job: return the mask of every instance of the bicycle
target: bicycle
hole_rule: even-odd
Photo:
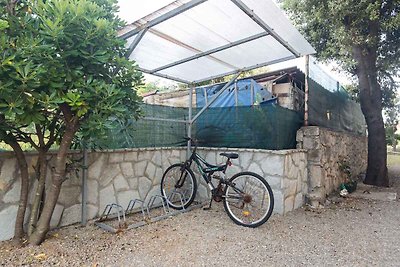
[[[254,228],[263,224],[268,220],[272,213],[274,205],[274,199],[272,189],[266,180],[258,174],[251,172],[240,172],[234,175],[230,178],[226,178],[226,171],[232,164],[231,160],[239,157],[238,153],[220,153],[220,155],[227,158],[226,163],[221,165],[214,165],[209,163],[197,154],[197,144],[190,138],[185,139],[195,145],[190,157],[184,162],[171,165],[164,173],[161,182],[161,193],[168,205],[174,209],[185,209],[191,205],[195,198],[197,190],[197,180],[191,168],[193,161],[196,165],[199,172],[207,184],[211,191],[211,198],[209,206],[203,209],[210,209],[213,201],[219,202],[223,201],[224,208],[230,218],[237,224],[242,226]],[[219,183],[215,186],[211,180],[215,180]]]

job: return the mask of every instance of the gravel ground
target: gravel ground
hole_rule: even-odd
[[[210,212],[199,209],[156,223],[115,235],[103,231],[91,224],[87,227],[71,226],[50,233],[50,237],[39,247],[26,246],[18,249],[9,242],[0,242],[0,266],[17,266],[21,265],[40,266],[201,266],[209,265],[232,266],[400,266],[400,200],[386,202],[352,199],[341,199],[334,197],[324,209],[314,210],[303,208],[283,216],[274,216],[263,226],[253,229],[236,226],[225,213],[221,203],[215,204]],[[400,192],[400,166],[391,169],[392,180],[399,196]]]

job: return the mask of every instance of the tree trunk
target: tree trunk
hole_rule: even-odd
[[[38,173],[37,171],[38,177],[38,183],[34,200],[31,211],[28,227],[28,236],[30,236],[33,232],[36,226],[37,220],[40,214],[39,213],[40,205],[45,187],[46,176],[47,172],[47,164],[46,159],[47,151],[41,150],[40,149],[37,163]]]
[[[393,125],[393,129],[392,144],[392,151],[395,152],[397,151],[397,140],[396,135],[397,125]]]
[[[46,197],[44,206],[36,228],[32,235],[29,237],[29,241],[31,244],[38,245],[43,242],[47,233],[49,230],[50,222],[61,188],[61,186],[64,180],[66,171],[66,165],[67,153],[71,145],[74,136],[78,128],[78,121],[77,117],[70,117],[71,115],[66,113],[71,111],[67,108],[68,109],[64,114],[66,122],[66,128],[61,141],[59,150],[57,154],[54,173],[52,177],[51,185],[48,193]]]
[[[19,242],[24,236],[24,230],[23,228],[28,198],[29,188],[29,180],[28,165],[24,154],[22,149],[14,137],[10,133],[5,140],[6,143],[11,146],[15,154],[18,164],[20,170],[21,178],[21,187],[19,204],[16,219],[15,225],[14,240]]]
[[[387,173],[387,151],[384,125],[382,115],[382,95],[380,87],[377,80],[376,57],[376,53],[373,49],[369,49],[358,45],[353,45],[353,54],[357,64],[357,74],[359,82],[361,108],[367,123],[368,131],[368,161],[366,177],[364,183],[379,186],[389,186],[389,181]]]

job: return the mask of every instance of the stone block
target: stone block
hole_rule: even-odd
[[[205,155],[204,154],[203,152],[204,158],[204,159],[211,164],[217,164],[217,157],[215,152],[213,151],[207,151]]]
[[[276,155],[271,155],[260,162],[261,164],[261,168],[264,174],[267,175],[267,174],[272,175],[283,175],[284,171],[284,164],[285,160],[284,156]]]
[[[209,200],[211,196],[210,193],[210,192],[206,186],[202,184],[198,184],[198,187],[195,200],[202,202],[203,201]]]
[[[184,162],[187,158],[187,151],[185,150],[181,150],[179,151],[180,153],[179,162]]]
[[[284,206],[284,214],[286,214],[288,212],[293,211],[294,207],[295,196],[289,196],[288,198],[287,196],[284,202],[285,203]]]
[[[297,190],[297,180],[290,179],[286,178],[283,178],[283,185],[285,197],[292,196],[294,196],[296,194]]]
[[[141,150],[143,151],[139,151],[138,156],[138,161],[147,161],[151,160],[152,156],[150,152],[151,151],[145,151]]]
[[[124,161],[124,153],[122,152],[118,152],[114,153],[110,153],[109,158],[109,163],[120,163]]]
[[[10,239],[14,236],[14,230],[18,208],[18,205],[12,205],[0,211],[0,230],[1,228],[0,235],[0,241],[2,241]]]
[[[78,203],[78,200],[81,195],[81,187],[79,186],[74,186],[70,187],[62,186],[58,200],[58,202],[66,207],[68,207],[74,205]]]
[[[64,207],[62,205],[58,204],[56,204],[55,208],[52,215],[50,223],[50,228],[53,229],[57,227],[58,227],[59,224],[64,210]]]
[[[87,219],[90,220],[95,218],[101,215],[99,213],[99,208],[97,206],[88,204],[87,207]]]
[[[163,153],[162,156],[162,162],[161,166],[163,170],[166,170],[171,164],[169,160],[170,157],[169,157],[167,153]]]
[[[113,186],[112,184],[107,187],[99,191],[99,205],[100,213],[103,212],[104,208],[109,204],[116,203],[116,198]]]
[[[122,173],[125,177],[125,178],[129,178],[134,176],[134,170],[131,162],[124,162],[120,164],[120,166]]]
[[[253,157],[253,153],[248,152],[244,152],[239,154],[239,158],[240,164],[243,169],[243,170],[247,170],[249,167]]]
[[[285,168],[285,176],[291,179],[296,179],[298,176],[299,170],[300,172],[299,167],[294,164],[293,165],[293,161],[289,161]],[[288,159],[290,159],[289,157]]]
[[[98,182],[95,180],[88,180],[87,182],[88,190],[87,194],[87,199],[88,203],[89,203],[93,204],[98,205],[98,195],[99,189]]]
[[[229,167],[228,168],[226,173],[228,177],[231,177],[236,174],[242,171],[242,170],[239,166],[233,165]]]
[[[8,159],[6,159],[4,160],[0,170],[0,181],[1,181],[6,184],[8,184],[13,180],[16,173],[17,168],[16,159],[12,158]]]
[[[304,127],[300,130],[303,130],[304,135],[307,136],[316,136],[320,135],[320,127],[314,126],[307,126],[309,127]]]
[[[156,167],[152,162],[148,162],[145,172],[145,176],[146,176],[151,180],[153,180],[156,172]]]
[[[129,185],[125,178],[120,174],[118,174],[114,179],[113,183],[116,191],[121,191],[129,189]]]
[[[263,172],[259,165],[257,163],[253,162],[252,162],[249,167],[248,170],[248,171],[256,173],[262,176],[263,176]]]
[[[134,178],[129,178],[128,181],[130,188],[131,189],[137,190],[138,188],[138,178],[136,177],[132,177]]]
[[[20,196],[21,186],[21,182],[19,178],[18,180],[14,182],[10,190],[5,194],[3,198],[3,202],[8,203],[19,202]]]
[[[107,164],[107,160],[108,156],[106,154],[102,153],[97,158],[89,167],[88,170],[88,178],[98,180],[104,168]]]
[[[111,164],[107,166],[100,178],[100,184],[102,187],[106,186],[112,182],[115,176],[116,177],[121,171],[119,165],[120,164]]]
[[[161,181],[163,174],[163,170],[159,167],[157,167],[156,170],[153,180],[153,185],[158,185],[162,182]]]
[[[147,162],[148,161],[139,161],[141,162],[134,163],[133,168],[134,168],[134,172],[136,177],[144,176],[145,170],[146,170]]]
[[[122,206],[125,210],[126,209],[130,201],[131,200],[136,199],[140,199],[140,197],[138,191],[134,190],[129,190],[127,191],[119,192],[117,195],[117,200],[118,204]]]
[[[0,194],[3,193],[5,193],[8,188],[8,184],[4,181],[1,181],[0,179]]]
[[[284,213],[284,198],[282,192],[278,190],[273,190],[274,200],[274,208],[273,213],[275,213],[283,215]]]
[[[305,199],[303,194],[302,193],[298,193],[295,198],[294,205],[294,209],[297,209],[301,207],[305,204]]]
[[[61,218],[60,227],[70,225],[76,223],[81,222],[81,204],[76,204],[66,209],[65,209],[63,213]]]
[[[152,181],[150,180],[146,177],[141,177],[139,178],[138,189],[140,197],[140,199],[145,199],[148,193],[152,187]]]
[[[312,165],[310,166],[309,167],[309,178],[310,186],[311,188],[320,187],[323,185],[323,179],[324,179],[323,175],[323,171],[321,166],[317,165]]]
[[[320,145],[319,140],[317,137],[310,137],[306,136],[305,138],[304,136],[303,147],[305,149],[315,149],[319,148]]]
[[[162,165],[161,152],[162,151],[154,151],[154,153],[151,160],[155,165],[160,166]]]
[[[264,177],[271,187],[273,189],[281,189],[281,186],[283,177],[276,176],[270,175],[265,175]]]
[[[323,154],[323,151],[320,149],[309,149],[308,152],[308,160],[319,163],[320,162],[321,162]]]
[[[138,157],[138,153],[135,151],[131,151],[129,152],[125,152],[124,155],[124,161],[127,162],[132,162],[137,161]]]
[[[303,140],[304,135],[302,130],[298,130],[296,134],[296,141],[298,142],[302,142]]]
[[[144,201],[145,201],[146,206],[149,202],[151,197],[157,195],[161,195],[161,191],[160,187],[154,186],[156,187],[152,187],[152,188],[148,193]],[[162,200],[160,198],[156,198],[154,202],[154,206],[160,206],[162,204]]]

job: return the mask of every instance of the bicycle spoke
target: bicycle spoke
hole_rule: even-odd
[[[251,173],[244,173],[234,177],[228,185],[225,193],[224,206],[231,218],[237,223],[246,226],[255,227],[265,222],[269,217],[272,211],[273,203],[271,201],[270,194],[272,197],[272,192],[268,191],[267,183],[261,178],[255,174]]]

